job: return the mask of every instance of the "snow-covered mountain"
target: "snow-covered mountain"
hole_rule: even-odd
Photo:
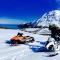
[[[54,23],[59,24],[60,26],[60,10],[55,10],[48,12],[44,14],[41,18],[36,21],[37,22],[37,26],[41,26],[39,25],[45,26],[49,26],[49,24]]]

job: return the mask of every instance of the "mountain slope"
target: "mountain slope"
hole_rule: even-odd
[[[54,10],[49,12],[48,12],[44,14],[41,18],[37,20],[37,26],[41,26],[39,25],[45,26],[49,26],[49,24],[54,23],[56,23],[60,25],[60,10]]]

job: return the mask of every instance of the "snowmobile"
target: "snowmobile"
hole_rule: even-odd
[[[23,34],[22,33],[18,33],[18,34],[10,39],[12,44],[23,44],[31,42],[35,41],[34,40],[34,38],[29,36],[23,36]]]
[[[57,54],[60,49],[59,47],[60,45],[60,26],[58,24],[52,23],[54,24],[49,25],[49,29],[51,32],[51,37],[49,37],[47,42],[46,42],[45,46],[47,49],[48,50],[51,52],[55,52],[54,53],[57,52]],[[53,55],[54,55],[55,54],[53,54]]]
[[[59,50],[60,50],[60,46],[59,48],[60,44],[60,38],[59,40],[60,37],[57,36],[57,40],[53,39],[55,38],[50,37],[48,38],[48,42],[47,40],[45,46],[50,53],[49,52],[49,56],[53,56],[57,55]]]
[[[58,45],[57,41],[54,40],[54,38],[50,37],[49,36],[48,41],[46,41],[45,47],[50,51],[54,51],[58,49]]]

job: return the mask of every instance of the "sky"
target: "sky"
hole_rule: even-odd
[[[52,10],[60,9],[59,6],[60,8],[60,0],[0,0],[0,23],[4,23],[13,24],[17,24],[25,22],[29,22],[37,19],[41,17],[43,14]]]

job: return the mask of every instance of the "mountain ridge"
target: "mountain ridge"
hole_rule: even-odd
[[[45,13],[42,17],[37,20],[37,26],[48,26],[52,23],[56,23],[60,25],[60,10],[55,10],[51,11],[47,13]]]

